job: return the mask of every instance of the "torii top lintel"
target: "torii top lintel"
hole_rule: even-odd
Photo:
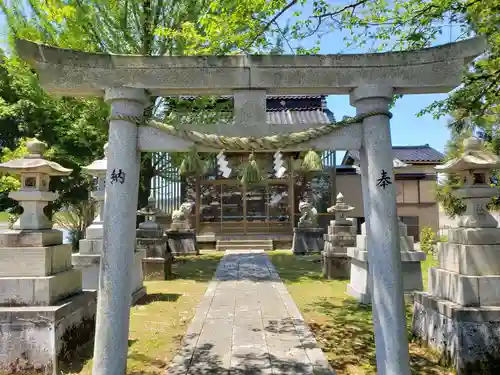
[[[483,38],[473,38],[467,40],[415,51],[361,54],[295,55],[186,56],[177,57],[163,56],[117,55],[93,53],[57,48],[20,39],[15,40],[19,56],[33,66],[39,74],[40,82],[47,91],[60,95],[75,96],[101,96],[106,88],[123,86],[148,89],[153,95],[204,94],[232,94],[234,90],[266,89],[268,94],[346,94],[355,87],[365,84],[380,84],[393,87],[395,93],[408,94],[448,92],[459,85],[464,66],[485,51],[486,46]]]

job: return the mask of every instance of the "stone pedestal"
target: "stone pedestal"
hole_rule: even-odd
[[[356,228],[351,221],[346,220],[342,225],[338,225],[335,220],[332,220],[328,229],[328,233],[324,235],[324,249],[322,253],[323,275],[326,279],[348,279],[350,276],[350,258],[347,254],[347,248],[356,245]]]
[[[449,230],[449,243],[438,243],[438,267],[429,269],[429,293],[416,293],[412,328],[413,334],[429,346],[438,351],[455,367],[458,375],[486,374],[491,375],[500,373],[500,228],[458,228]]]
[[[371,281],[369,275],[369,269],[367,245],[366,227],[364,223],[362,226],[362,234],[356,236],[356,248],[347,248],[347,254],[351,259],[351,267],[350,282],[347,287],[347,294],[357,299],[360,303],[371,304]],[[399,231],[401,251],[401,265],[403,277],[403,289],[405,293],[423,290],[421,262],[426,259],[426,253],[414,250],[414,242],[413,237],[407,235],[407,229],[406,225],[399,221]]]
[[[101,258],[100,249],[102,249],[102,240],[88,239],[80,240],[80,252],[72,255],[72,263],[75,268],[81,270],[83,289],[88,290],[98,290],[99,282],[100,262]],[[147,293],[143,283],[142,259],[145,257],[145,251],[141,250],[134,252],[134,259],[132,269],[132,304],[134,304]]]
[[[292,250],[294,254],[301,255],[312,253],[320,253],[323,249],[324,245],[324,241],[323,237],[324,231],[322,228],[305,228],[295,227],[293,230],[294,234],[293,235]]]
[[[168,248],[172,255],[176,256],[189,255],[199,255],[199,250],[197,244],[196,235],[195,230],[191,229],[170,229],[166,231]]]
[[[0,232],[0,317],[0,372],[13,373],[35,373],[58,374],[58,368],[62,360],[71,358],[74,350],[92,340],[95,328],[96,292],[82,292],[82,279],[81,272],[71,266],[71,245],[62,244],[62,231],[48,229],[46,230],[12,230]]]
[[[172,267],[173,257],[167,246],[167,237],[163,235],[163,230],[154,228],[150,229],[143,229],[139,228],[136,235],[137,249],[145,251],[145,256],[142,260],[143,275],[145,280],[167,280],[172,278]]]

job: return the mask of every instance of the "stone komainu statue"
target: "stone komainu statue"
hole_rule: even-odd
[[[302,215],[299,219],[298,226],[301,227],[318,228],[318,214],[316,208],[310,203],[305,201],[299,202],[299,211]]]
[[[191,202],[184,202],[178,209],[172,212],[172,222],[171,229],[190,229],[189,218],[189,214],[190,214],[195,203]]]
[[[188,216],[191,212],[194,204],[191,202],[184,202],[186,203],[182,203],[178,210],[174,210],[172,213],[172,222],[176,223],[180,223],[185,222],[188,220]]]

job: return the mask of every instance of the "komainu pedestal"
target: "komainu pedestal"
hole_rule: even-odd
[[[143,274],[145,280],[167,280],[172,278],[172,269],[173,257],[167,245],[167,237],[164,235],[163,230],[156,222],[156,215],[161,212],[156,206],[156,200],[152,195],[148,200],[148,205],[144,208],[138,211],[138,214],[146,217],[145,221],[139,224],[139,228],[136,232],[136,236],[137,250],[145,252],[145,256],[142,260]]]
[[[324,235],[324,249],[322,253],[323,275],[326,279],[348,279],[350,275],[350,258],[347,254],[347,248],[356,245],[356,227],[351,220],[345,218],[344,215],[355,208],[344,203],[343,196],[340,192],[337,196],[335,205],[327,209],[328,212],[335,212],[335,220],[330,221],[330,225],[328,228],[328,233]]]
[[[464,186],[455,192],[468,204],[465,214],[459,217],[458,228],[449,229],[448,243],[438,243],[438,267],[429,269],[429,293],[417,293],[415,297],[412,329],[415,336],[437,351],[455,367],[458,375],[469,375],[476,374],[487,375],[500,374],[500,229],[497,222],[490,213],[487,206],[493,196],[498,196],[498,189],[490,187],[490,170],[500,168],[500,158],[494,154],[484,151],[480,139],[470,138],[464,141],[464,155],[436,168],[446,173],[457,173],[464,182]]]
[[[366,224],[362,224],[362,235],[357,235],[356,242],[356,248],[348,248],[347,253],[351,260],[351,269],[350,282],[347,287],[347,294],[355,298],[360,302],[366,304],[371,303],[370,283],[367,242],[366,229]],[[407,293],[423,290],[421,263],[426,259],[426,253],[419,251],[415,251],[413,237],[407,235],[407,226],[399,220],[399,225],[401,252],[401,263],[403,278],[403,284],[404,292]]]
[[[0,231],[0,373],[30,373],[59,374],[59,366],[62,361],[71,360],[76,349],[93,339],[95,330],[96,298],[95,292],[82,292],[82,277],[80,271],[72,267],[71,260],[72,250],[71,245],[63,244],[63,232],[52,229],[52,222],[44,215],[43,210],[47,203],[56,199],[58,194],[48,191],[50,176],[64,176],[72,172],[55,163],[46,161],[41,157],[46,146],[37,140],[27,142],[29,155],[22,159],[13,160],[0,165],[0,171],[21,175],[21,190],[8,194],[23,206],[24,210],[13,230]]]
[[[312,253],[319,253],[323,250],[324,244],[323,233],[324,235],[324,230],[318,227],[317,218],[317,211],[312,205],[312,204],[306,201],[299,202],[299,210],[302,214],[299,219],[298,226],[293,229],[293,235],[292,250],[294,254],[301,255]]]
[[[188,255],[199,255],[199,250],[197,244],[196,231],[190,227],[188,217],[191,211],[194,203],[186,202],[181,204],[180,208],[172,213],[172,222],[169,230],[166,231],[168,247],[173,256]]]

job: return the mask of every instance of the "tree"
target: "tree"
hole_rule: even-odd
[[[56,99],[46,94],[39,86],[35,76],[27,67],[14,56],[4,57],[0,69],[0,124],[2,128],[0,135],[0,144],[3,148],[2,162],[21,156],[25,152],[24,139],[36,137],[50,145],[46,157],[74,170],[68,178],[52,181],[53,188],[59,191],[61,197],[52,207],[57,208],[64,202],[73,202],[86,199],[88,190],[88,179],[80,174],[80,169],[102,154],[102,149],[107,137],[106,121],[107,109],[101,100],[78,100],[70,98]],[[17,187],[11,177],[3,176],[1,189],[3,193],[2,209],[7,208],[15,202],[5,199],[7,192]]]
[[[295,13],[298,19],[291,28],[291,34],[297,40],[317,37],[333,31],[347,31],[347,35],[344,39],[347,47],[363,47],[373,51],[400,50],[411,50],[428,47],[452,26],[459,30],[458,40],[481,34],[487,39],[488,50],[480,59],[476,59],[464,73],[462,85],[451,93],[445,100],[438,101],[420,111],[419,115],[430,113],[436,118],[448,115],[453,115],[448,127],[452,130],[452,138],[447,146],[447,159],[455,157],[461,152],[463,139],[472,134],[478,135],[485,140],[486,146],[498,154],[500,150],[500,137],[497,131],[499,123],[500,79],[500,2],[496,0],[397,0],[390,2],[383,0],[357,0],[341,5],[331,5],[325,0],[320,0],[312,2],[313,10],[309,16],[300,11]],[[449,176],[445,183],[437,188],[437,198],[443,205],[447,214],[452,216],[462,213],[465,207],[461,200],[453,196],[452,191],[460,186],[460,180],[455,176]],[[498,208],[498,199],[493,199],[492,208]],[[494,178],[492,183],[498,184],[498,179]]]
[[[295,39],[301,40],[333,31],[346,30],[349,34],[344,38],[348,47],[364,47],[375,51],[390,50],[410,50],[429,46],[452,25],[461,31],[458,40],[478,34],[484,35],[488,43],[488,51],[483,57],[473,63],[470,70],[464,73],[463,81],[461,87],[451,93],[447,99],[435,102],[420,113],[432,113],[436,118],[455,112],[457,123],[464,119],[468,119],[479,127],[492,116],[498,116],[500,68],[500,11],[500,2],[496,0],[397,0],[389,2],[385,0],[356,0],[346,5],[331,5],[325,0],[314,0],[312,14],[308,16],[299,11],[295,13],[300,18],[292,27],[292,34]]]
[[[270,27],[291,5],[282,0],[248,0],[236,2],[229,0],[204,1],[192,0],[173,1],[169,2],[162,0],[95,0],[91,1],[75,0],[59,0],[29,1],[26,7],[20,2],[0,1],[0,6],[7,18],[11,38],[15,36],[62,47],[88,51],[129,54],[136,53],[147,55],[180,55],[211,54],[218,55],[235,53],[264,52],[276,47],[271,41],[275,39],[274,29]],[[159,166],[164,164],[157,160],[153,164],[151,155],[143,152],[139,201],[139,205],[146,205],[150,190],[151,177],[165,175]],[[152,104],[145,112],[145,118],[156,116],[166,120],[175,107],[169,98],[152,98]]]

